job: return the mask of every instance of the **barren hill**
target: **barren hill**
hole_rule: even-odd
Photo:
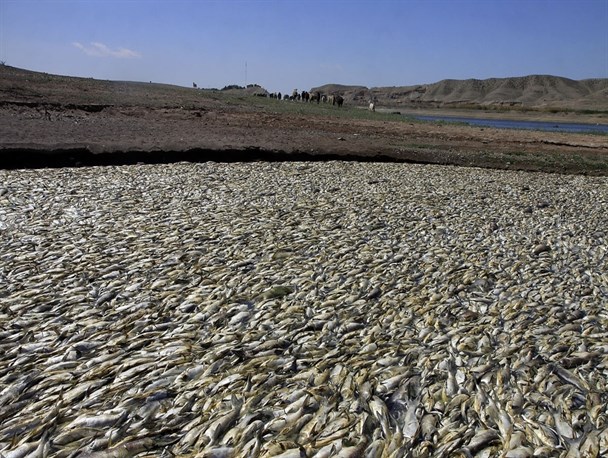
[[[523,77],[457,80],[449,79],[431,84],[395,87],[381,87],[347,86],[330,84],[311,89],[325,93],[338,93],[344,96],[346,101],[355,104],[365,104],[374,97],[379,105],[398,107],[402,106],[413,107],[486,107],[499,106],[531,108],[585,110],[608,110],[608,79],[590,79],[577,81],[561,77],[546,75],[532,75]]]

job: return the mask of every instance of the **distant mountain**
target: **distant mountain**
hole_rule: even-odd
[[[561,77],[546,75],[530,75],[532,76],[503,78],[455,80],[449,79],[431,84],[395,87],[379,87],[349,86],[330,84],[318,87],[311,90],[329,94],[335,93],[343,96],[348,103],[364,105],[373,97],[379,106],[398,107],[402,106],[413,107],[507,107],[572,109],[579,110],[608,110],[608,79],[589,79],[577,81]]]

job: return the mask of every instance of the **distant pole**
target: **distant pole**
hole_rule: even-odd
[[[245,61],[245,87],[247,87],[247,61]]]

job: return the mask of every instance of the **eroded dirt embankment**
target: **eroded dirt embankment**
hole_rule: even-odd
[[[14,148],[3,152],[3,156],[0,160],[0,168],[10,169],[27,168],[50,168],[92,166],[142,164],[167,164],[181,162],[247,162],[264,161],[268,162],[301,161],[319,162],[336,160],[366,162],[404,162],[425,163],[429,161],[404,158],[382,154],[370,155],[365,155],[299,152],[290,152],[252,148],[237,150],[216,150],[194,149],[183,151],[117,151],[101,153],[94,153],[86,148],[71,148],[47,150],[38,150]]]
[[[397,161],[567,173],[608,174],[608,136],[573,134],[493,129],[441,123],[418,123],[383,117],[362,119],[239,109],[232,107],[199,108],[169,107],[78,105],[35,104],[27,103],[0,105],[0,168],[84,166],[88,165],[214,161],[257,161],[324,160]]]

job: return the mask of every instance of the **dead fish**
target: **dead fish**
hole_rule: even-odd
[[[226,430],[230,426],[234,423],[240,414],[242,405],[242,401],[233,395],[231,399],[231,409],[226,413],[222,415],[211,423],[210,424],[203,434],[208,440],[209,444],[214,444],[216,441]]]
[[[121,412],[112,414],[93,415],[87,416],[87,415],[78,417],[70,424],[70,428],[77,428],[81,427],[92,428],[99,428],[111,426],[114,426],[123,422],[127,418],[128,412],[125,410]]]
[[[27,442],[29,443],[22,444],[18,446],[12,450],[8,451],[1,451],[0,455],[5,458],[23,458],[29,455],[34,452],[39,446],[38,442]]]
[[[495,444],[500,443],[500,437],[497,431],[488,429],[477,431],[467,444],[462,450],[466,452],[471,455],[475,455],[482,450]]]
[[[136,440],[128,442],[111,447],[104,451],[85,453],[78,455],[84,458],[126,458],[134,456],[138,454],[154,448],[155,444],[154,440],[151,438],[143,438],[145,439]]]
[[[233,447],[216,447],[214,448],[209,448],[205,449],[196,455],[197,457],[199,456],[202,458],[230,458],[234,456],[236,451]]]

